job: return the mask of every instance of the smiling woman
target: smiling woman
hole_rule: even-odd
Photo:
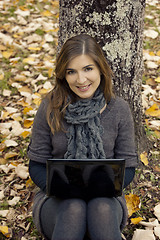
[[[76,57],[72,60],[69,63],[66,70],[66,74],[65,76],[67,81],[70,88],[78,97],[83,98],[92,98],[97,88],[99,87],[101,79],[100,73],[99,69],[92,59],[92,58],[87,55],[81,55]]]
[[[52,176],[51,185],[51,196],[46,196],[46,163],[48,159],[82,159],[125,159],[126,164],[124,186],[125,187],[132,181],[137,163],[137,156],[134,143],[134,126],[130,110],[128,104],[122,99],[113,95],[112,88],[112,73],[109,66],[104,57],[101,49],[94,39],[88,35],[82,34],[67,40],[57,58],[56,67],[56,82],[55,87],[42,102],[35,117],[32,134],[32,138],[28,150],[28,155],[30,159],[29,170],[31,178],[41,190],[35,195],[33,210],[33,218],[38,229],[48,240],[84,240],[87,233],[89,233],[89,239],[94,240],[121,240],[121,231],[126,224],[127,216],[127,210],[124,196],[116,197],[115,192],[112,175],[107,166],[103,164],[99,166],[87,165],[80,172],[72,166],[55,166]]]

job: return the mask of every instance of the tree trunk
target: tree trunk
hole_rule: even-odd
[[[143,32],[143,24],[145,5],[145,0],[133,0],[135,1],[127,0],[60,0],[59,34],[59,50],[65,41],[65,40],[77,34],[83,33],[87,33],[94,37],[101,46],[108,61],[113,71],[114,75],[113,83],[116,94],[122,97],[129,102],[134,117],[136,136],[136,141],[139,152],[146,150],[147,146],[147,140],[142,123],[143,113],[142,115],[141,94],[141,84],[143,69],[143,61],[142,48],[143,40],[142,36]]]

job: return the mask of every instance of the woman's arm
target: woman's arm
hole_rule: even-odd
[[[46,164],[37,162],[32,160],[30,160],[29,165],[29,170],[30,176],[33,181],[42,191],[46,192]]]
[[[133,167],[129,167],[125,169],[125,173],[124,184],[124,188],[126,188],[132,181],[134,177],[135,173],[135,168]]]

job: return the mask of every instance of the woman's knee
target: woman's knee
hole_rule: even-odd
[[[80,199],[69,199],[65,200],[62,204],[62,206],[61,210],[62,212],[62,208],[63,208],[69,212],[72,213],[72,217],[74,215],[79,216],[77,215],[85,214],[86,212],[86,205],[85,201],[84,201]]]
[[[107,214],[111,213],[116,210],[117,206],[117,202],[115,198],[95,198],[90,201],[88,205],[89,209],[93,210],[100,214]]]

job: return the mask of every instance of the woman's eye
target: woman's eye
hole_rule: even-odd
[[[94,68],[88,67],[86,68],[85,69],[86,73],[87,72],[92,70]]]
[[[71,75],[75,73],[75,71],[74,70],[70,70],[66,72],[68,73],[66,74]]]

